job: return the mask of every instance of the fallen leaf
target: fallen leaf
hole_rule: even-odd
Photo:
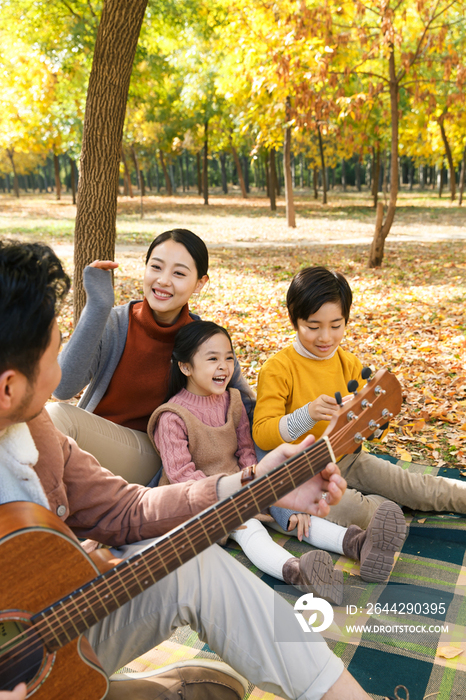
[[[404,450],[399,450],[398,455],[400,460],[403,461],[408,462],[412,462],[412,457],[410,453],[408,451]]]
[[[449,659],[454,658],[459,655],[463,653],[464,649],[449,646],[445,646],[437,648],[436,656],[443,657]]]

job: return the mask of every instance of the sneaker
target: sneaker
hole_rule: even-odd
[[[201,659],[194,659],[187,661],[177,662],[153,671],[138,673],[125,672],[113,674],[110,678],[110,688],[105,700],[242,700],[248,688],[248,681],[224,662]]]

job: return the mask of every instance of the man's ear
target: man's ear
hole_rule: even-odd
[[[191,374],[191,369],[188,363],[177,362],[181,372],[186,376],[190,376]]]
[[[19,374],[16,370],[10,369],[3,372],[0,376],[0,411],[5,412],[9,412],[11,409],[13,404],[15,392],[15,386],[19,379]]]

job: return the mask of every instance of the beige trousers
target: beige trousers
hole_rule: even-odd
[[[466,483],[452,479],[436,476],[422,474],[414,472],[365,452],[354,455],[346,455],[338,464],[343,476],[347,481],[349,487],[367,493],[376,493],[403,506],[422,511],[445,511],[466,514]]]
[[[341,660],[336,657],[318,633],[306,634],[297,622],[291,604],[217,545],[214,545],[162,579],[88,630],[86,634],[106,672],[110,674],[168,638],[177,627],[189,625],[209,647],[238,672],[261,689],[287,699],[300,700],[319,700],[339,678],[344,668]],[[111,551],[118,557],[129,558],[150,541]]]
[[[81,449],[90,453],[99,461],[101,465],[115,474],[121,476],[129,482],[147,485],[157,473],[161,466],[160,458],[155,451],[146,433],[123,427],[94,414],[67,403],[59,402],[52,402],[45,406],[56,428],[66,435],[74,439]]]

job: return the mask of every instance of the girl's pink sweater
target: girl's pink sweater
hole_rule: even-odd
[[[186,426],[182,418],[175,414],[167,411],[162,414],[158,420],[154,435],[154,441],[160,453],[163,466],[170,482],[174,483],[205,478],[204,473],[193,463],[189,450]],[[229,392],[225,392],[221,395],[201,396],[196,395],[183,389],[168,401],[175,403],[187,409],[204,424],[213,427],[219,427],[225,424],[230,400]],[[257,462],[251,435],[249,421],[243,404],[241,418],[237,430],[238,449],[236,453],[240,470]]]

